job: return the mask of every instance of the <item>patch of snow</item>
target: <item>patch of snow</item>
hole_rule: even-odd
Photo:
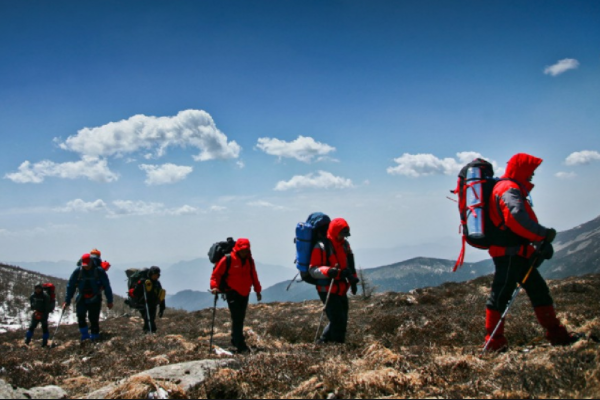
[[[222,355],[233,356],[233,353],[227,351],[219,347],[215,346],[215,353],[218,355]]]
[[[163,389],[159,387],[157,391],[149,393],[148,398],[149,399],[169,399],[169,395],[168,392]]]
[[[567,254],[570,255],[585,249],[586,248],[592,243],[592,240],[587,240],[587,241],[580,243],[575,249],[571,250],[569,250]]]

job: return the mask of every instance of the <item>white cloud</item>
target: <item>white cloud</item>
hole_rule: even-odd
[[[316,141],[310,137],[299,136],[296,140],[289,142],[273,138],[259,138],[257,147],[266,153],[280,158],[294,158],[303,162],[309,163],[315,159],[320,160],[330,153],[336,150],[334,147]]]
[[[292,189],[305,189],[309,188],[326,189],[342,189],[355,187],[350,179],[335,176],[329,172],[319,171],[317,176],[314,174],[310,174],[303,176],[294,176],[291,180],[278,182],[274,190],[279,191],[284,191]]]
[[[170,163],[157,166],[159,165],[153,165],[143,164],[139,166],[141,170],[145,171],[147,175],[147,178],[145,182],[148,185],[155,185],[172,184],[184,180],[193,171],[193,167],[183,166],[179,166]]]
[[[269,208],[276,210],[282,210],[286,209],[286,208],[282,206],[278,206],[266,201],[261,200],[247,203],[247,205],[252,207]]]
[[[207,112],[200,110],[186,110],[179,112],[175,117],[157,117],[141,115],[135,115],[126,120],[109,123],[99,127],[82,129],[59,145],[63,150],[73,151],[82,155],[99,157],[120,156],[141,151],[152,152],[151,157],[163,157],[168,147],[193,147],[199,149],[200,153],[193,158],[197,161],[206,161],[216,159],[225,159],[238,158],[241,148],[235,141],[228,142],[227,136],[218,129],[212,118]]]
[[[571,154],[566,158],[565,163],[568,166],[584,165],[589,164],[594,161],[600,161],[600,153],[596,151],[585,150],[580,152],[575,152]]]
[[[474,152],[461,152],[456,154],[457,158],[447,158],[441,159],[431,154],[410,154],[406,153],[402,156],[393,160],[399,165],[387,169],[388,174],[395,175],[402,175],[416,178],[425,176],[436,175],[454,175],[459,173],[463,166],[478,158],[484,158],[480,153]],[[497,175],[502,174],[505,168],[498,168],[496,161],[488,160],[492,164]]]
[[[555,176],[560,179],[573,179],[577,177],[577,174],[573,172],[557,172]]]
[[[197,215],[201,211],[194,207],[187,205],[186,205],[176,209],[165,210],[167,215],[177,216],[192,215]]]
[[[86,202],[81,199],[77,199],[72,201],[68,202],[66,206],[62,208],[56,209],[56,211],[65,213],[80,212],[85,213],[101,211],[107,211],[107,206],[105,202],[99,199],[93,202]]]
[[[40,183],[44,182],[45,178],[50,177],[69,179],[86,178],[90,180],[101,182],[112,182],[118,180],[119,176],[111,171],[108,167],[107,160],[91,156],[84,156],[81,160],[76,162],[56,163],[47,160],[33,164],[28,161],[23,162],[19,168],[18,172],[5,174],[4,178],[12,181],[16,183]]]
[[[221,206],[216,206],[214,205],[210,207],[209,211],[214,212],[221,212],[227,210],[227,207]]]
[[[110,209],[108,216],[111,218],[115,218],[129,216],[173,216],[192,215],[199,214],[200,210],[194,207],[186,205],[179,208],[170,209],[161,203],[138,201],[129,201],[120,200],[112,202],[114,208]]]
[[[553,76],[557,76],[569,70],[576,69],[579,67],[580,63],[575,59],[568,59],[568,58],[559,61],[555,64],[551,66],[547,66],[544,70],[544,74]]]

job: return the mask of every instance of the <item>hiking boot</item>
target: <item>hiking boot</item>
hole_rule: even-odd
[[[29,345],[31,341],[33,336],[33,332],[28,331],[26,334],[25,341],[25,345],[29,346]]]
[[[535,310],[536,316],[539,322],[546,330],[546,339],[550,342],[552,346],[567,346],[573,344],[582,338],[579,335],[568,332],[566,328],[562,325],[556,316],[555,310],[553,306],[545,306],[543,307],[536,307]]]
[[[43,347],[47,347],[48,345],[49,334],[43,334],[42,348]]]
[[[486,325],[485,325],[487,334],[485,344],[483,345],[484,349],[487,343],[487,351],[494,352],[506,352],[508,349],[508,341],[504,335],[504,320],[500,325],[496,331],[491,341],[490,340],[491,336],[501,320],[501,313],[496,310],[486,309]]]
[[[80,332],[81,336],[80,340],[82,343],[86,341],[91,339],[88,328],[87,327],[85,328],[80,328]]]

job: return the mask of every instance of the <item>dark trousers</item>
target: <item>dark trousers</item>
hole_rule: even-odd
[[[492,290],[487,302],[487,308],[502,313],[504,312],[517,286],[525,277],[531,266],[532,261],[519,256],[505,256],[503,257],[494,258],[495,270],[495,274],[492,286]],[[553,301],[548,286],[538,270],[534,268],[531,274],[526,282],[523,286],[534,308],[553,305]]]
[[[32,317],[31,323],[29,327],[29,332],[33,333],[39,324],[41,323],[42,327],[43,334],[49,334],[48,322],[48,318],[49,314],[47,313],[43,313],[41,319],[37,319],[35,313],[34,313]]]
[[[326,309],[326,314],[330,322],[325,329],[320,339],[326,342],[345,343],[349,310],[349,304],[348,297],[334,294],[331,294]],[[324,305],[327,298],[327,293],[319,292],[319,295]]]
[[[78,324],[80,329],[87,327],[86,319],[89,318],[91,329],[91,334],[96,335],[100,332],[99,322],[102,304],[102,302],[85,303],[85,299],[82,299],[77,306],[77,312]]]
[[[139,310],[141,314],[144,321],[143,332],[149,332],[151,328],[151,333],[155,333],[157,330],[156,325],[157,307],[149,306],[148,311],[144,305],[144,308]],[[150,319],[148,319],[148,312],[149,316]]]
[[[234,291],[226,292],[226,297],[232,320],[232,340],[231,342],[240,352],[247,349],[243,333],[244,323],[249,300],[249,296],[243,296]]]

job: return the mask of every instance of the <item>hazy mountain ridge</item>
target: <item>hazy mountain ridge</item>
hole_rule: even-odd
[[[376,286],[378,292],[406,292],[418,288],[435,286],[448,282],[462,282],[494,273],[493,261],[489,259],[473,263],[467,262],[455,272],[451,272],[456,261],[435,258],[417,257],[405,261],[370,269],[364,269],[363,272],[372,285]],[[553,259],[545,262],[540,269],[544,277],[553,279],[584,275],[591,273],[600,273],[600,217],[570,230],[558,233],[555,243],[556,252]],[[263,290],[263,302],[298,302],[319,299],[314,286],[301,282],[292,284],[287,291],[290,280],[286,280]],[[173,297],[174,306],[190,311],[213,306],[211,295],[203,293],[186,292],[185,296]],[[255,302],[255,297],[250,300]]]

